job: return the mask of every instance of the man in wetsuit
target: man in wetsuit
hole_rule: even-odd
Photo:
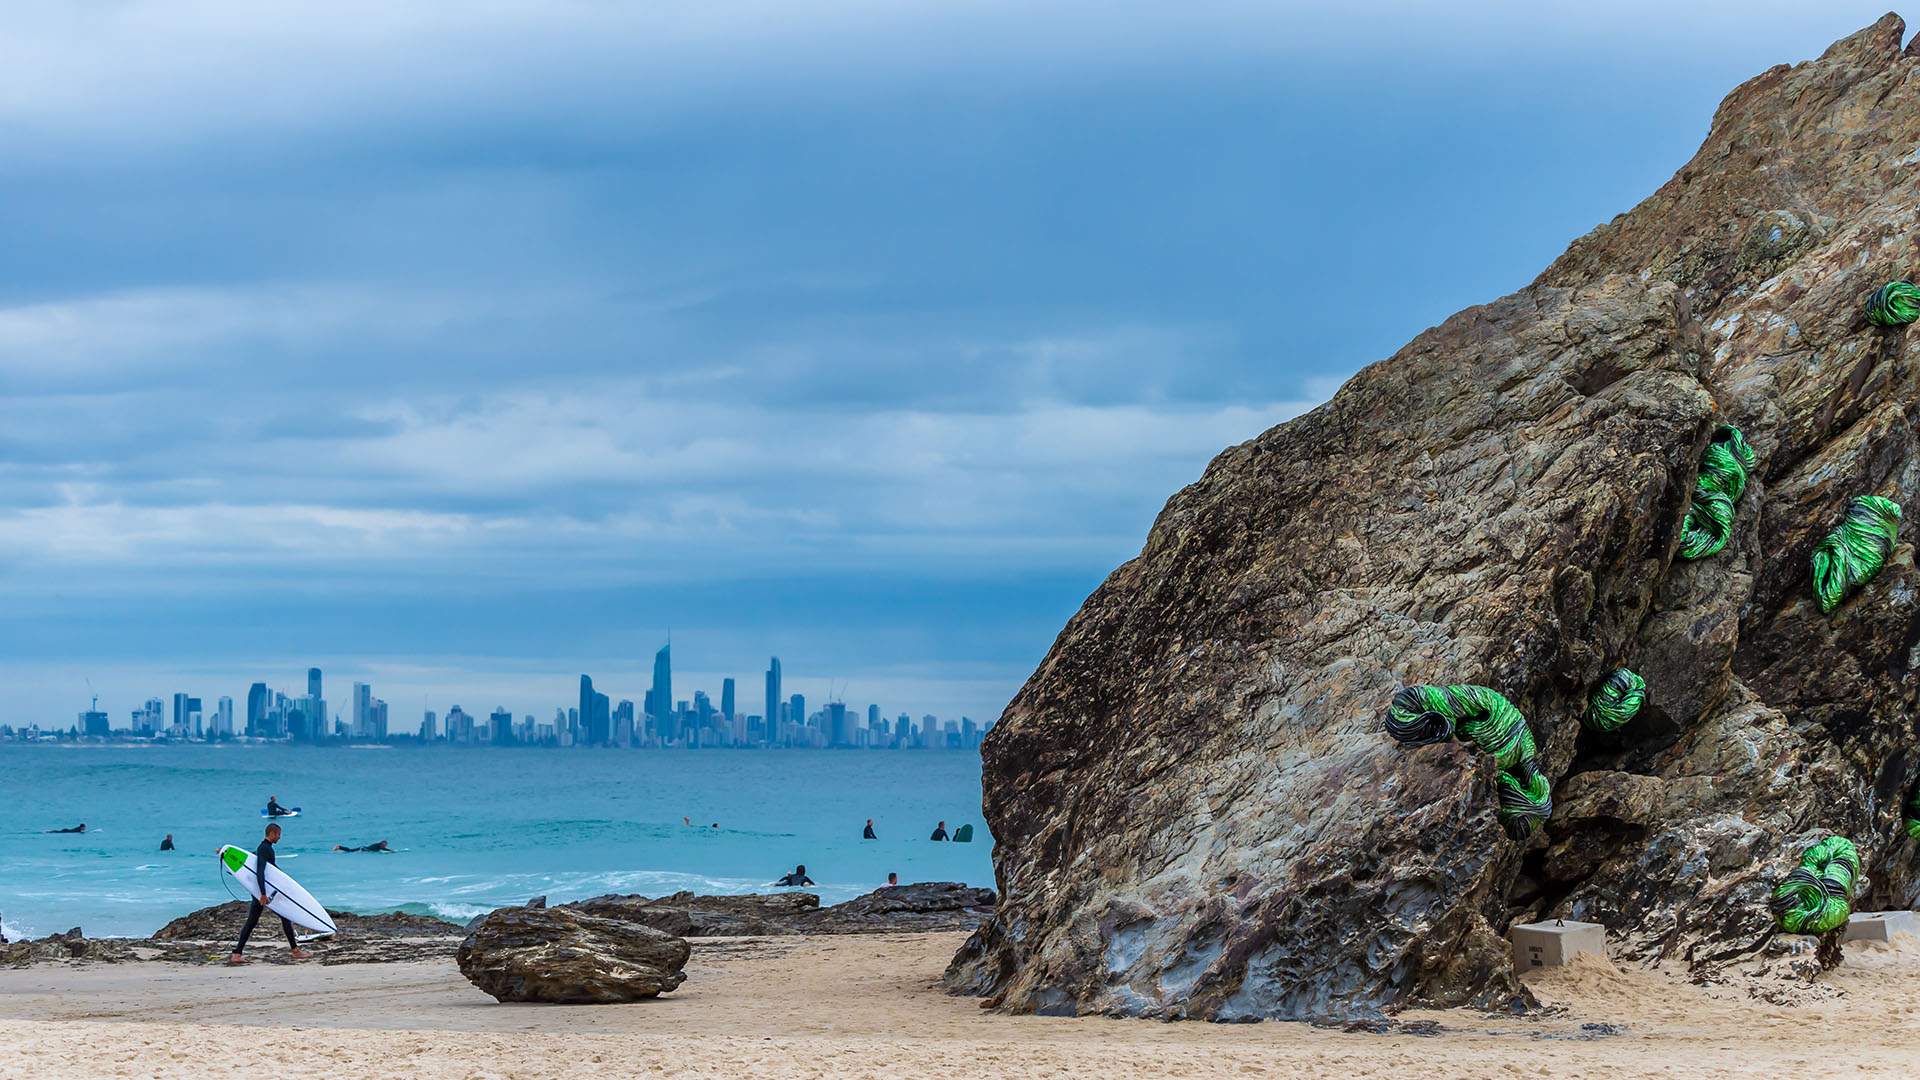
[[[877,838],[874,828],[873,819],[870,818],[866,820],[862,838],[865,840],[872,840]]]
[[[164,851],[171,851],[175,850],[175,846],[173,838],[171,834],[166,834],[163,840],[159,850]]]
[[[277,795],[270,795],[266,809],[269,817],[287,816],[288,812],[287,809],[280,805],[277,800]]]
[[[49,834],[81,834],[85,832],[87,827],[83,822],[73,827],[65,828],[61,829],[49,830]]]
[[[271,898],[265,876],[265,867],[276,864],[274,845],[283,833],[278,823],[271,823],[266,828],[263,840],[255,852],[256,867],[255,871],[256,879],[246,921],[238,941],[228,961],[231,966],[248,963],[243,954],[246,944]],[[306,958],[309,954],[300,949],[291,922],[282,916],[280,920],[291,949],[291,957],[297,960]]]
[[[944,820],[938,822],[936,828],[930,837],[930,841],[947,841],[949,837],[946,829]]]
[[[359,847],[336,845],[333,850],[337,852],[346,852],[391,853],[388,841],[384,839],[375,843]]]
[[[778,887],[812,886],[816,883],[808,876],[804,864],[796,865],[795,870],[774,883]]]

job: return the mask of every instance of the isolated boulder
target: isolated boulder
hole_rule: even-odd
[[[459,947],[456,960],[461,971],[475,986],[501,1001],[571,1004],[611,1004],[652,998],[680,986],[691,950],[685,940],[628,920],[601,917],[565,908],[514,907],[495,910],[479,922]]]
[[[1861,848],[1874,904],[1905,904],[1916,894],[1916,848],[1900,827],[1900,806],[1920,772],[1912,714],[1920,694],[1920,583],[1910,547],[1828,617],[1812,597],[1808,556],[1856,495],[1879,494],[1920,512],[1920,348],[1912,331],[1869,324],[1862,303],[1882,283],[1920,273],[1920,63],[1891,15],[1807,63],[1769,69],[1729,95],[1696,157],[1640,206],[1582,237],[1527,289],[1456,315],[1350,380],[1326,405],[1224,452],[1165,506],[1138,556],[1114,572],[1072,618],[983,745],[987,811],[1001,904],[948,968],[947,985],[1010,1010],[1218,1019],[1368,1017],[1409,1005],[1524,1004],[1502,934],[1515,919],[1562,916],[1607,923],[1622,957],[1712,974],[1778,957],[1766,895],[1813,838],[1841,832]],[[1492,761],[1463,744],[1401,746],[1382,733],[1381,712],[1403,684],[1492,686],[1526,714],[1559,806],[1545,827],[1516,843],[1499,828]],[[1725,551],[1692,563],[1675,558],[1704,448],[1718,426],[1740,427],[1758,455]],[[1582,729],[1588,695],[1618,666],[1643,672],[1652,698],[1641,715],[1611,734]]]

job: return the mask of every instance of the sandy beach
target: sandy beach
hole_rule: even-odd
[[[646,1074],[725,1077],[1065,1077],[1281,1075],[1306,1077],[1419,1076],[1424,1078],[1823,1075],[1912,1076],[1920,1065],[1920,950],[1856,948],[1824,984],[1832,996],[1793,1008],[1766,1004],[1735,988],[1702,988],[1673,977],[1594,962],[1531,976],[1529,985],[1551,1008],[1536,1016],[1505,1017],[1460,1010],[1403,1014],[1399,1028],[1384,1034],[1281,1023],[1243,1025],[1001,1016],[941,992],[935,983],[961,934],[700,940],[683,989],[649,1003],[600,1007],[500,1005],[471,988],[450,963],[257,965],[241,971],[163,963],[38,967],[0,972],[0,1077],[258,1077],[292,1069],[318,1076],[457,1078],[588,1077]]]

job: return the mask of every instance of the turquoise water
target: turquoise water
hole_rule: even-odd
[[[406,909],[460,919],[543,893],[558,901],[609,892],[752,892],[803,861],[827,904],[869,891],[897,871],[901,881],[956,880],[991,887],[990,842],[980,817],[980,763],[973,753],[897,751],[584,751],[250,747],[82,747],[0,746],[0,911],[9,938],[81,927],[91,936],[145,935],[177,915],[231,898],[213,852],[225,842],[253,848],[265,824],[258,814],[270,793],[305,812],[283,823],[280,864],[330,908],[359,911]],[[978,841],[964,846],[925,840],[937,820],[974,824]],[[334,843],[355,845],[387,839],[398,854],[334,854]],[[88,824],[84,835],[46,835],[45,829]],[[859,839],[865,818],[875,818],[879,841]],[[170,831],[179,850],[157,850]]]

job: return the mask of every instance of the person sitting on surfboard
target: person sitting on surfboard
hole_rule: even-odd
[[[257,883],[253,891],[246,921],[234,950],[227,961],[231,965],[240,965],[248,962],[243,955],[246,944],[271,898],[266,883],[265,867],[276,864],[274,845],[283,833],[277,822],[266,826],[263,840],[255,852]],[[279,918],[291,949],[291,957],[296,960],[307,958],[309,954],[299,948],[292,923],[284,917]]]
[[[286,816],[290,814],[289,810],[277,802],[277,795],[270,795],[266,810],[269,817]]]
[[[938,822],[936,828],[930,837],[930,841],[946,841],[949,839],[944,820]]]
[[[866,821],[862,839],[867,840],[877,839],[874,827],[873,819],[869,818]]]
[[[49,834],[77,834],[84,833],[87,827],[83,822],[75,826],[61,829],[49,830]]]
[[[796,865],[795,870],[777,881],[773,884],[779,887],[812,886],[816,883],[808,876],[804,864]]]
[[[391,849],[388,841],[383,839],[375,843],[358,847],[353,846],[335,845],[333,850],[337,852],[367,852],[390,853]]]
[[[166,834],[160,846],[159,850],[164,851],[171,851],[175,850],[175,846],[172,834]]]

